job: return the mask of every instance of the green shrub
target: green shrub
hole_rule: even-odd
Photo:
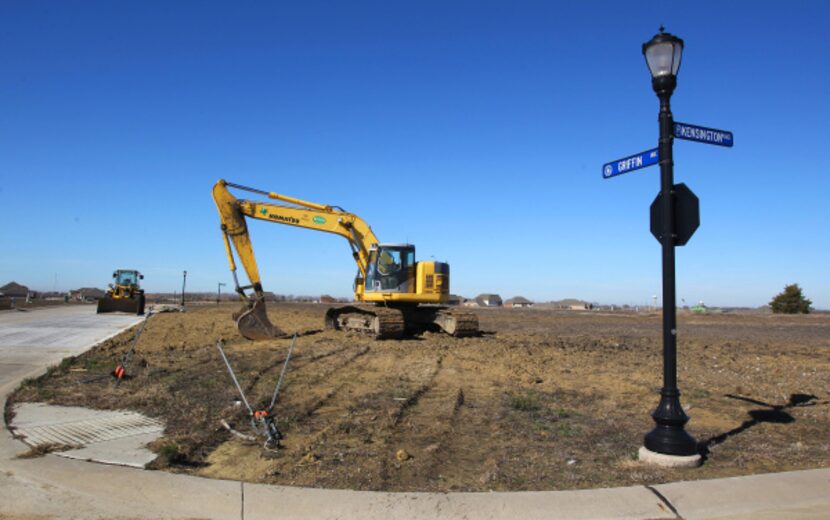
[[[169,466],[181,464],[187,461],[187,457],[176,444],[165,444],[159,449],[158,458],[162,466]]]
[[[807,314],[811,312],[811,300],[805,298],[800,287],[796,284],[790,284],[785,287],[784,291],[775,296],[770,302],[770,307],[774,313],[796,314],[800,313]]]

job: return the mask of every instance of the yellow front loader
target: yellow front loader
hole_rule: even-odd
[[[328,309],[324,325],[330,328],[368,333],[379,339],[400,337],[408,333],[415,334],[429,330],[442,331],[455,336],[469,336],[478,333],[478,320],[476,314],[449,309],[445,306],[450,296],[450,279],[449,264],[435,261],[416,261],[414,244],[380,244],[369,225],[359,217],[340,208],[306,201],[275,193],[254,189],[220,180],[213,187],[213,197],[219,213],[226,251],[237,290],[245,303],[243,309],[234,316],[241,334],[249,339],[263,339],[284,335],[282,331],[270,322],[265,311],[264,293],[245,218],[250,218],[340,235],[348,241],[358,269],[354,282],[354,298],[359,304]],[[257,194],[285,204],[236,199],[227,188],[233,188]],[[236,274],[236,267],[232,247],[246,271],[250,285],[240,286]]]
[[[139,280],[144,277],[136,270],[118,270],[113,273],[114,282],[110,284],[105,296],[98,300],[97,313],[124,312],[140,315],[144,314],[145,302],[145,297],[144,292],[140,287]]]

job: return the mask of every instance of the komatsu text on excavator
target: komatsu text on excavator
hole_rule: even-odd
[[[459,337],[474,335],[478,332],[478,319],[475,313],[453,310],[443,306],[449,299],[450,273],[448,263],[415,260],[415,246],[408,244],[380,244],[369,225],[359,217],[340,208],[306,201],[272,192],[254,189],[220,180],[213,187],[213,197],[221,219],[221,227],[231,271],[239,294],[245,303],[242,310],[234,315],[240,333],[248,339],[257,340],[281,336],[285,333],[270,322],[266,313],[263,289],[245,217],[341,235],[348,241],[358,268],[354,284],[354,298],[359,304],[328,309],[324,322],[327,328],[357,331],[370,334],[379,339],[398,338],[406,334],[415,334],[426,331],[441,331]],[[242,190],[285,203],[281,204],[237,199],[227,188]],[[251,285],[239,286],[231,243],[246,272]]]

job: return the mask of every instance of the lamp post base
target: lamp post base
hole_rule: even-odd
[[[684,412],[679,400],[680,392],[675,386],[661,388],[661,400],[652,416],[656,424],[655,428],[646,434],[644,438],[644,447],[654,452],[668,455],[685,456],[691,456],[698,453],[697,441],[684,429],[684,425],[689,421],[689,417]]]
[[[702,462],[702,458],[700,454],[696,454],[687,456],[675,455],[670,455],[654,452],[643,446],[639,449],[638,456],[640,461],[657,466],[675,468],[691,468],[700,466]]]

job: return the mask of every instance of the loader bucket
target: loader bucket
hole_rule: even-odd
[[[234,314],[238,330],[242,336],[250,340],[263,340],[283,336],[287,334],[269,321],[266,312],[266,308],[264,300],[257,299],[252,305],[244,305],[241,311]]]
[[[142,295],[135,298],[121,298],[103,297],[98,300],[97,313],[121,312],[139,315],[144,315],[145,299]]]

